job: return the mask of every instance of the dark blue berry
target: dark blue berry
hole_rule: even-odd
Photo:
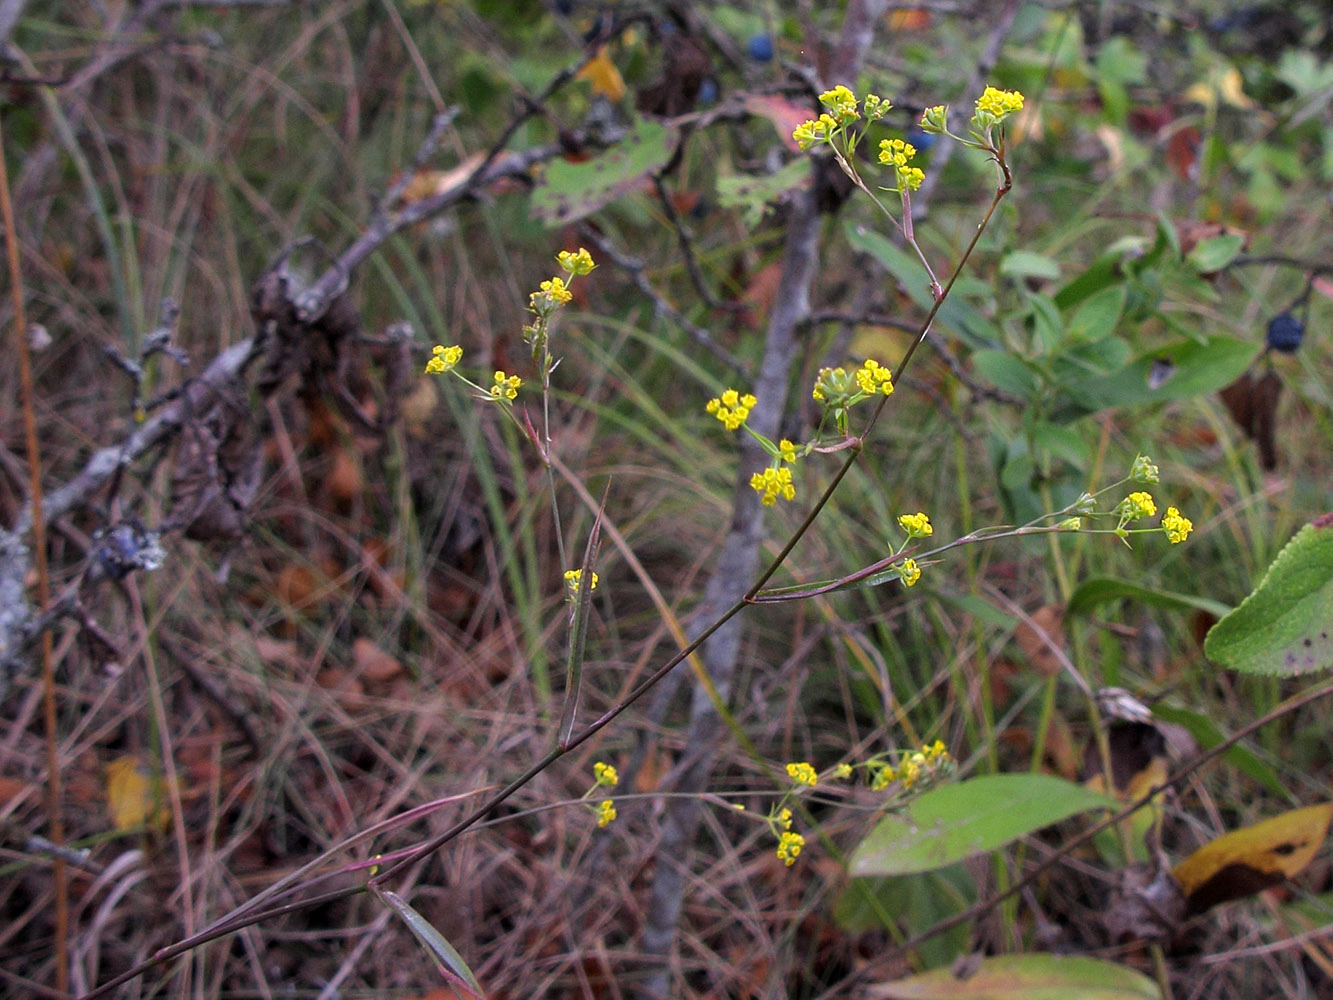
[[[930,149],[934,145],[937,138],[936,134],[926,132],[919,128],[914,127],[908,131],[906,138],[916,149],[923,152]]]
[[[698,93],[698,100],[701,105],[710,105],[718,101],[719,93],[717,82],[711,77],[707,77],[701,82]]]
[[[1285,312],[1274,317],[1268,324],[1266,338],[1267,344],[1271,349],[1283,353],[1294,353],[1301,344],[1305,330],[1304,324],[1289,312]]]
[[[774,47],[771,35],[761,33],[751,36],[747,44],[747,50],[750,57],[757,62],[768,62],[774,57]]]

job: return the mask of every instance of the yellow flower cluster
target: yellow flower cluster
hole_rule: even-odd
[[[753,490],[761,495],[761,505],[766,506],[774,506],[779,498],[789,501],[795,500],[795,490],[790,468],[770,468],[754,473],[750,480],[750,485]]]
[[[1119,504],[1116,510],[1117,515],[1124,521],[1133,521],[1153,516],[1158,512],[1152,495],[1142,491],[1137,491],[1132,493]]]
[[[581,246],[577,252],[561,251],[557,254],[557,260],[561,268],[571,275],[580,276],[588,274],[597,266],[594,262],[589,252]]]
[[[618,814],[612,799],[604,799],[596,806],[597,824],[598,828],[604,828],[616,819]]]
[[[425,367],[425,374],[444,374],[455,368],[461,359],[463,353],[461,347],[456,345],[445,347],[441,345],[435,345],[432,349],[432,356],[428,361]]]
[[[522,379],[516,375],[508,375],[502,370],[496,370],[493,376],[493,384],[489,391],[492,398],[498,400],[515,400],[517,392],[522,383]]]
[[[898,517],[898,523],[910,538],[923,538],[933,536],[933,528],[927,515],[919,512],[915,514],[905,514]]]
[[[599,761],[594,764],[594,775],[597,786],[605,785],[612,787],[616,786],[619,781],[617,769],[613,766],[604,762]]]
[[[749,393],[742,395],[735,390],[729,388],[721,396],[710,399],[706,406],[706,411],[716,417],[729,430],[736,430],[747,420],[750,412],[757,403],[756,397]]]
[[[867,358],[861,368],[854,374],[860,390],[868,395],[880,394],[887,396],[893,394],[892,374],[889,369],[879,365],[874,359]]]
[[[788,867],[792,866],[798,858],[805,843],[805,838],[799,834],[788,831],[780,835],[779,842],[776,853],[777,857]]]
[[[909,789],[924,777],[930,776],[943,765],[953,761],[943,741],[937,740],[933,744],[927,745],[907,756],[896,769],[888,765],[884,765],[877,770],[871,784],[872,790],[881,790],[896,780],[901,781],[904,789]]]
[[[921,576],[921,571],[915,560],[910,557],[895,565],[899,574],[899,578],[905,586],[910,588],[918,582]]]
[[[1170,506],[1162,519],[1161,525],[1171,544],[1178,544],[1186,540],[1193,528],[1192,521],[1180,514],[1176,507]]]
[[[804,122],[793,131],[793,137],[801,151],[807,151],[814,146],[827,141],[837,127],[837,123],[831,115],[821,114],[818,119]]]
[[[577,593],[580,586],[582,571],[581,569],[566,570],[563,576],[567,588],[571,596]],[[599,582],[599,577],[597,573],[593,571],[591,579],[590,592],[596,590]]]
[[[828,108],[837,125],[845,125],[860,118],[858,107],[858,101],[854,93],[844,85],[837,85],[832,89],[821,94],[819,99],[821,104]]]
[[[924,179],[924,173],[920,168],[910,165],[910,161],[916,154],[917,150],[913,145],[900,138],[880,140],[878,159],[881,164],[893,166],[896,171],[900,189],[917,190]]]
[[[795,783],[814,787],[817,783],[817,774],[813,766],[808,762],[791,762],[786,765],[786,773]]]
[[[988,85],[976,103],[977,112],[991,115],[995,121],[1001,121],[1021,109],[1024,104],[1024,97],[1019,91],[1004,91]]]

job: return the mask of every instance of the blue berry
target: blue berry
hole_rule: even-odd
[[[710,105],[716,102],[719,96],[719,91],[717,83],[712,77],[707,77],[701,82],[698,93],[698,100],[701,105]]]
[[[919,150],[923,152],[930,149],[934,145],[937,138],[936,134],[926,132],[916,126],[908,131],[906,139]]]
[[[748,40],[747,49],[749,55],[754,61],[763,63],[770,61],[774,55],[774,47],[771,35],[761,33],[754,35]]]
[[[1283,353],[1294,353],[1301,344],[1305,330],[1304,324],[1289,312],[1284,312],[1274,317],[1268,324],[1266,338],[1267,344],[1271,349]]]

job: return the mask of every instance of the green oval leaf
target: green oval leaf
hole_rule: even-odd
[[[889,1000],[1160,1000],[1161,993],[1152,979],[1128,967],[1089,957],[1029,954],[996,956],[984,959],[973,976],[960,977],[951,969],[943,968],[872,987],[871,995]]]
[[[982,776],[940,787],[920,796],[901,814],[887,815],[867,836],[852,854],[851,873],[855,876],[893,875],[934,870],[978,853],[996,849],[1017,838],[1081,812],[1116,806],[1113,799],[1057,777],[1035,774]]]
[[[1219,665],[1242,672],[1288,676],[1333,668],[1333,514],[1325,514],[1303,527],[1278,554],[1254,592],[1209,631],[1204,644],[1205,655]]]

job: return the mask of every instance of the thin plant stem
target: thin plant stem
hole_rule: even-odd
[[[19,246],[6,163],[3,123],[0,119],[0,215],[3,219],[13,310],[13,332],[18,362],[29,481],[33,557],[38,605],[44,614],[51,600],[41,458],[35,412],[35,394],[25,308]],[[43,628],[39,637],[42,680],[44,743],[47,771],[45,803],[51,842],[59,848],[64,843],[62,771],[59,756],[53,649],[51,630]],[[54,907],[54,938],[55,988],[63,994],[69,990],[68,934],[69,903],[66,862],[59,852],[52,855]]]

